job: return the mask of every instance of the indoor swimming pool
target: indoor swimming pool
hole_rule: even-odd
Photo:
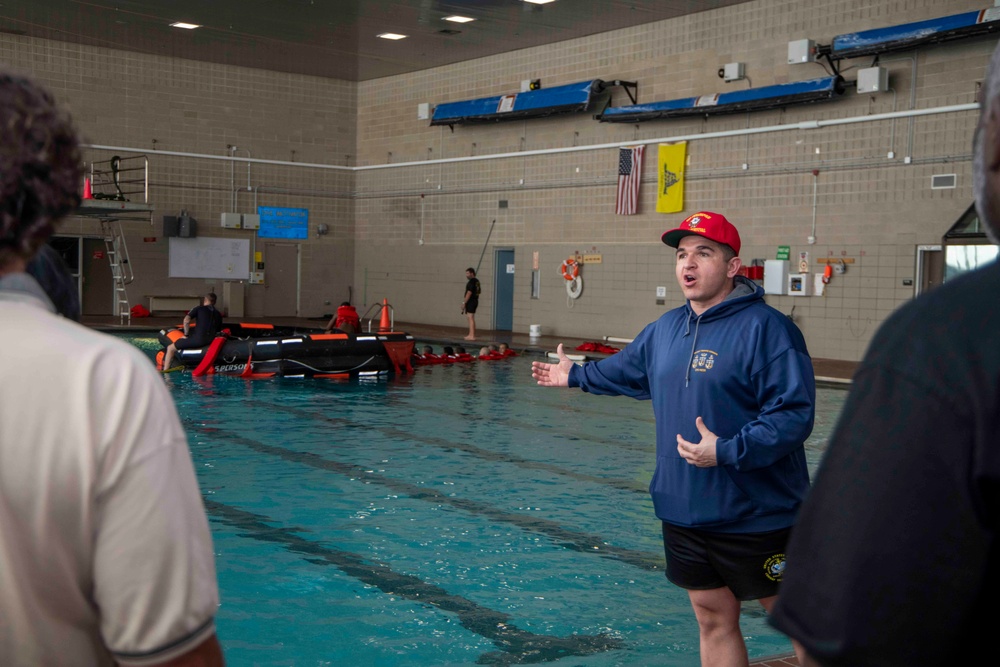
[[[413,375],[373,381],[262,380],[165,374],[187,433],[214,536],[221,600],[216,624],[228,663],[235,665],[338,665],[419,666],[541,664],[583,666],[699,664],[697,627],[685,593],[665,581],[660,528],[646,490],[654,462],[654,423],[649,403],[536,387],[530,377],[530,355],[501,361],[419,367]],[[791,651],[789,641],[770,628],[756,603],[744,605],[743,629],[752,659]],[[813,470],[847,392],[819,389],[821,410],[807,452]],[[153,340],[133,339],[151,354],[159,347]]]

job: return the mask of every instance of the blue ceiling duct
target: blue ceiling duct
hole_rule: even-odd
[[[453,125],[467,123],[513,120],[546,116],[565,113],[590,111],[599,105],[607,104],[610,99],[610,87],[617,85],[636,87],[634,83],[621,81],[607,82],[597,79],[560,86],[527,91],[516,94],[496,96],[472,100],[444,103],[435,106],[430,125]]]
[[[842,94],[844,90],[843,78],[832,76],[810,80],[742,90],[714,95],[701,96],[674,100],[608,108],[596,118],[603,122],[632,122],[680,117],[709,115],[771,109],[792,105],[830,100]]]
[[[872,55],[908,49],[923,45],[936,43],[993,32],[1000,29],[1000,8],[991,8],[982,10],[969,12],[912,23],[835,36],[829,50],[829,57],[834,60]]]

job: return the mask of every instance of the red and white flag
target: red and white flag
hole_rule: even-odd
[[[631,215],[637,213],[638,195],[642,172],[642,164],[645,145],[631,147],[620,147],[619,152],[618,184],[616,204],[616,215]]]

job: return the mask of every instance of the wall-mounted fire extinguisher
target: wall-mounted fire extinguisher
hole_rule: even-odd
[[[824,284],[828,284],[832,278],[833,272],[833,268],[831,264],[827,263],[823,274],[822,281]]]

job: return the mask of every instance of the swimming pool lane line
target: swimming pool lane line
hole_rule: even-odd
[[[204,502],[207,512],[223,523],[237,529],[243,535],[260,541],[281,544],[287,551],[304,556],[308,562],[318,565],[332,565],[348,576],[389,594],[434,607],[456,615],[462,627],[493,642],[500,651],[482,655],[477,664],[531,664],[554,661],[570,656],[582,656],[625,648],[625,641],[607,634],[559,636],[537,634],[519,628],[511,622],[508,614],[491,609],[410,575],[394,571],[389,564],[308,540],[296,534],[294,528],[275,527],[280,521],[206,498]]]
[[[338,427],[361,428],[370,431],[376,431],[392,439],[417,442],[437,448],[462,451],[487,461],[509,463],[522,468],[544,471],[576,480],[610,487],[643,496],[648,496],[648,485],[640,484],[633,481],[602,477],[572,471],[553,464],[526,459],[509,454],[498,453],[468,444],[445,439],[416,435],[409,431],[395,427],[377,426],[340,417],[333,417],[305,409],[268,403],[266,408],[285,412],[300,417],[327,422]]]
[[[655,451],[655,435],[651,435],[651,440],[647,443],[643,444],[621,440],[613,440],[596,436],[583,432],[557,432],[551,429],[550,425],[522,421],[509,417],[499,417],[495,415],[477,415],[446,409],[431,405],[420,405],[420,411],[434,413],[461,418],[469,422],[483,422],[525,430],[546,435],[551,435],[573,441],[584,441],[605,446],[609,445],[634,452],[654,455]],[[595,413],[570,406],[559,406],[575,413],[583,413],[593,417]],[[620,418],[620,415],[606,415],[610,417]],[[650,420],[650,424],[655,425],[655,420]]]
[[[308,452],[301,452],[263,443],[247,437],[196,424],[186,424],[188,428],[200,430],[214,438],[246,447],[259,453],[278,457],[284,460],[322,470],[339,473],[350,478],[384,486],[413,499],[452,506],[468,513],[515,526],[527,532],[540,534],[552,539],[557,546],[576,552],[592,554],[633,566],[646,571],[662,571],[662,555],[604,544],[604,540],[600,536],[566,529],[554,521],[541,518],[534,518],[498,509],[486,503],[447,495],[438,491],[376,473],[363,466],[336,461]]]

